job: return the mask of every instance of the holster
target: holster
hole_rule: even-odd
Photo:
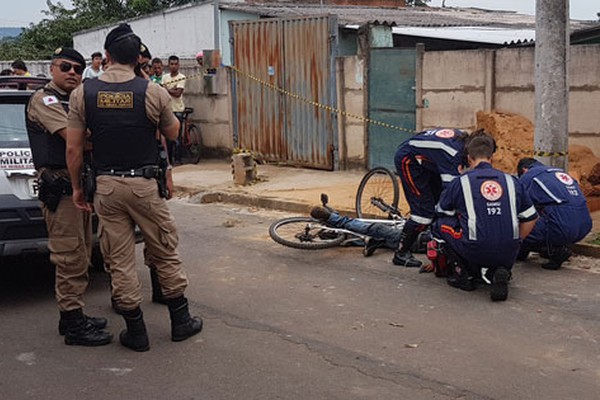
[[[94,196],[96,189],[96,174],[94,168],[90,162],[85,162],[83,166],[82,177],[82,188],[86,202],[93,203]]]
[[[157,181],[159,193],[160,197],[167,199],[169,198],[169,192],[167,184],[167,176],[168,164],[167,153],[161,141],[157,139],[158,159],[158,170],[155,177]]]
[[[45,169],[41,174],[38,180],[39,188],[38,198],[51,212],[55,212],[63,195],[72,195],[72,189],[70,179],[57,171],[50,169]]]

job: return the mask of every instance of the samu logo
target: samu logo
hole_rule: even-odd
[[[555,175],[556,178],[561,182],[566,185],[572,185],[573,183],[574,182],[572,177],[571,177],[567,174],[563,172],[556,172]]]
[[[435,136],[440,137],[438,138],[448,139],[452,138],[455,136],[455,132],[453,130],[449,129],[443,129],[435,132]]]
[[[501,198],[503,193],[502,185],[495,181],[490,180],[483,182],[480,188],[480,192],[485,199],[489,201],[495,201]]]

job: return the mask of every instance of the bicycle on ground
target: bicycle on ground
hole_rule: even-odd
[[[326,222],[310,217],[299,216],[285,218],[275,221],[269,228],[269,234],[274,241],[285,246],[298,249],[311,250],[324,249],[339,246],[348,246],[362,243],[364,256],[371,256],[377,247],[369,245],[373,238],[347,229],[330,226]],[[396,229],[402,229],[406,220],[397,207],[399,199],[399,188],[397,179],[394,173],[383,167],[377,167],[368,171],[362,179],[357,190],[355,205],[357,216],[356,220],[367,223],[379,223],[391,225]],[[428,236],[424,234],[418,239],[417,248],[425,248]],[[328,206],[328,198],[327,194],[321,194],[321,202],[323,206],[333,212],[334,210]]]

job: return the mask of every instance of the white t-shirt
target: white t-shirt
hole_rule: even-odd
[[[92,78],[96,78],[102,75],[104,71],[103,71],[101,67],[98,71],[96,71],[90,66],[89,66],[85,68],[85,69],[82,76],[82,79]]]
[[[169,73],[167,73],[162,76],[162,84],[165,88],[169,89],[180,88],[185,89],[185,75],[179,73],[174,77]],[[183,112],[185,108],[182,94],[179,98],[172,96],[172,108],[173,112]],[[173,81],[178,81],[176,82],[170,83]]]

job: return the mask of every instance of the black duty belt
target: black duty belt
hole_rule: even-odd
[[[136,169],[124,170],[111,169],[99,170],[96,173],[97,176],[107,176],[130,177],[143,177],[147,179],[151,179],[157,177],[159,171],[159,167],[155,166],[148,166]]]

